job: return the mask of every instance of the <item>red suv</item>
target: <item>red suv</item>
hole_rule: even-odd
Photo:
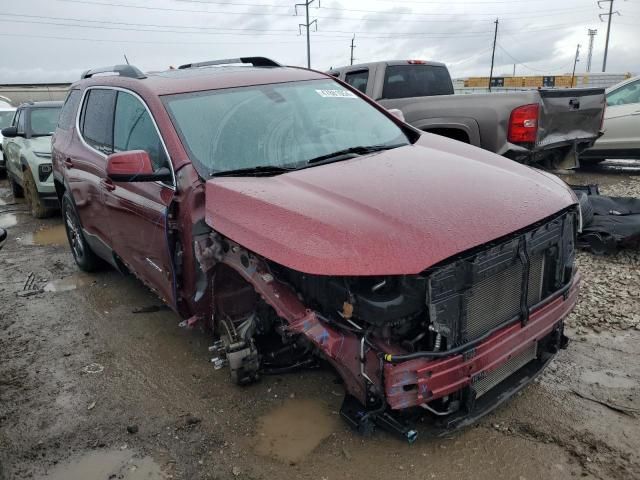
[[[188,64],[171,71],[145,74],[130,65],[88,71],[70,88],[53,141],[54,175],[72,252],[79,268],[90,271],[102,263],[134,273],[184,319],[184,325],[204,324],[212,330],[215,368],[227,367],[238,384],[255,381],[260,375],[292,371],[327,361],[343,379],[347,395],[341,412],[344,418],[363,433],[379,426],[398,432],[412,442],[416,436],[414,421],[418,415],[431,417],[430,428],[437,433],[468,424],[525,386],[566,342],[562,322],[576,302],[579,276],[574,267],[574,247],[580,216],[575,197],[559,179],[469,145],[416,130],[356,90],[330,76],[303,68],[285,67],[261,57]]]

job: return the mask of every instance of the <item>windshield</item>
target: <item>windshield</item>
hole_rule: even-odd
[[[10,126],[15,113],[15,111],[0,111],[0,128],[4,128]]]
[[[46,135],[52,135],[56,128],[58,117],[61,107],[53,107],[49,108],[35,108],[31,110],[30,120],[31,126],[31,133],[33,136]]]
[[[308,165],[309,160],[354,147],[389,145],[407,145],[409,141],[401,129],[381,112],[333,80],[329,79],[254,86],[165,96],[164,101],[175,126],[196,168],[202,176],[233,170],[266,167],[300,168]]]

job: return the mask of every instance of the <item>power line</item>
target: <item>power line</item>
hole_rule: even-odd
[[[522,62],[516,58],[511,54],[501,45],[497,44],[498,48],[499,48],[512,60],[518,64],[529,70],[542,73],[549,73],[555,71],[561,70],[570,65],[573,61],[572,59],[570,63],[566,63],[559,67],[553,67],[542,69],[532,67]]]
[[[78,0],[59,0],[57,1],[97,6],[109,6],[156,11],[183,12],[184,13],[200,13],[222,15],[244,15],[290,17],[288,13],[268,12],[238,12],[185,9],[140,5],[134,5],[119,3],[100,1]],[[372,13],[390,15],[394,16],[397,20],[406,23],[437,23],[441,22],[452,23],[463,23],[468,22],[465,20],[455,20],[462,16],[468,16],[477,18],[478,14],[460,14],[438,13],[428,14],[373,11],[368,12]],[[562,15],[560,13],[544,10],[545,13],[535,14],[529,13],[524,16],[518,17],[510,17],[510,20],[525,19]],[[421,20],[398,18],[401,14],[416,16],[416,15],[443,16],[450,17],[430,20],[422,19]],[[336,16],[318,16],[318,18],[340,21],[361,21],[363,18]],[[366,22],[381,22],[388,23],[390,20],[366,18]],[[576,9],[560,9],[568,14],[575,15]],[[524,15],[522,12],[514,12],[515,15]],[[499,15],[511,15],[511,13],[507,13]],[[299,6],[305,6],[302,2]]]
[[[602,8],[601,4],[609,2],[609,12],[604,14],[599,14],[600,21],[603,21],[603,17],[608,17],[606,35],[604,56],[603,61],[602,72],[606,72],[606,67],[610,35],[611,21],[613,14],[621,15],[618,11],[613,11],[614,0],[598,0],[597,4],[599,8]]]
[[[309,7],[315,0],[305,0],[305,3],[296,4],[294,5],[296,15],[297,17],[297,6],[305,6],[305,13],[306,23],[302,24],[299,24],[300,33],[301,35],[301,26],[306,28],[307,57],[307,68],[311,69],[311,61],[310,38],[310,29],[313,24],[317,32],[317,24],[318,26],[317,18],[310,22],[309,15]],[[320,6],[320,0],[316,0],[318,1],[318,9]]]
[[[127,40],[122,40],[99,38],[90,38],[46,35],[34,34],[12,33],[0,33],[0,36],[35,38],[55,39],[59,40],[82,41],[90,41],[104,43],[117,43],[140,44],[146,44],[153,45],[158,44],[177,45],[205,45],[210,46],[213,44],[209,41],[195,42],[171,41],[163,41],[155,40],[151,41]],[[255,42],[216,42],[215,45],[246,45],[255,46]],[[275,44],[283,44],[290,45],[300,43],[297,41],[277,41],[273,42],[269,42],[270,45]],[[334,40],[325,40],[321,43],[342,43],[344,39],[336,39]]]
[[[183,34],[187,33],[223,35],[278,35],[282,33],[293,33],[292,29],[268,29],[191,26],[149,23],[140,23],[61,17],[52,17],[48,16],[6,13],[0,13],[0,17],[8,17],[13,18],[15,23],[40,24],[86,28],[94,28],[129,31],[143,31],[163,33],[170,32]],[[424,33],[420,32],[407,33],[403,32],[359,30],[355,32],[363,39],[397,39],[420,38],[476,38],[486,36],[494,32],[488,31],[445,31]],[[522,29],[515,31],[501,30],[502,33],[522,34],[549,30],[574,25],[570,24],[558,24],[536,29]],[[354,31],[340,30],[324,30],[318,37],[329,36],[335,38],[337,33],[346,34],[341,38],[349,38],[354,35]],[[108,25],[125,26],[118,28],[108,28],[101,25]],[[143,29],[139,27],[146,27],[157,28],[162,30]],[[191,29],[187,31],[177,31],[168,29]],[[72,23],[58,23],[61,22],[80,22],[84,24]],[[21,19],[19,17],[29,19],[29,21]],[[332,35],[323,35],[327,33]]]

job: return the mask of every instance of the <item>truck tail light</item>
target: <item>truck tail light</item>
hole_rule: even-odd
[[[510,116],[508,131],[508,141],[514,143],[534,143],[537,138],[538,124],[539,108],[539,104],[528,104],[513,109]]]
[[[423,60],[408,60],[407,63],[413,65],[426,64],[427,62]]]

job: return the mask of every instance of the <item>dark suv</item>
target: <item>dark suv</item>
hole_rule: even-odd
[[[229,367],[233,380],[242,385],[265,375],[315,366],[319,358],[331,364],[343,379],[347,394],[341,415],[363,433],[378,425],[400,433],[411,442],[417,435],[412,422],[419,413],[431,417],[431,425],[445,430],[465,425],[495,407],[531,380],[566,342],[562,322],[576,302],[579,278],[574,266],[575,235],[580,222],[575,196],[559,179],[469,145],[415,130],[354,89],[327,75],[257,57],[185,65],[176,70],[146,75],[131,65],[87,71],[70,89],[53,142],[55,183],[73,255],[80,268],[91,271],[103,262],[136,275],[184,319],[184,325],[203,324],[211,328],[215,368]]]

